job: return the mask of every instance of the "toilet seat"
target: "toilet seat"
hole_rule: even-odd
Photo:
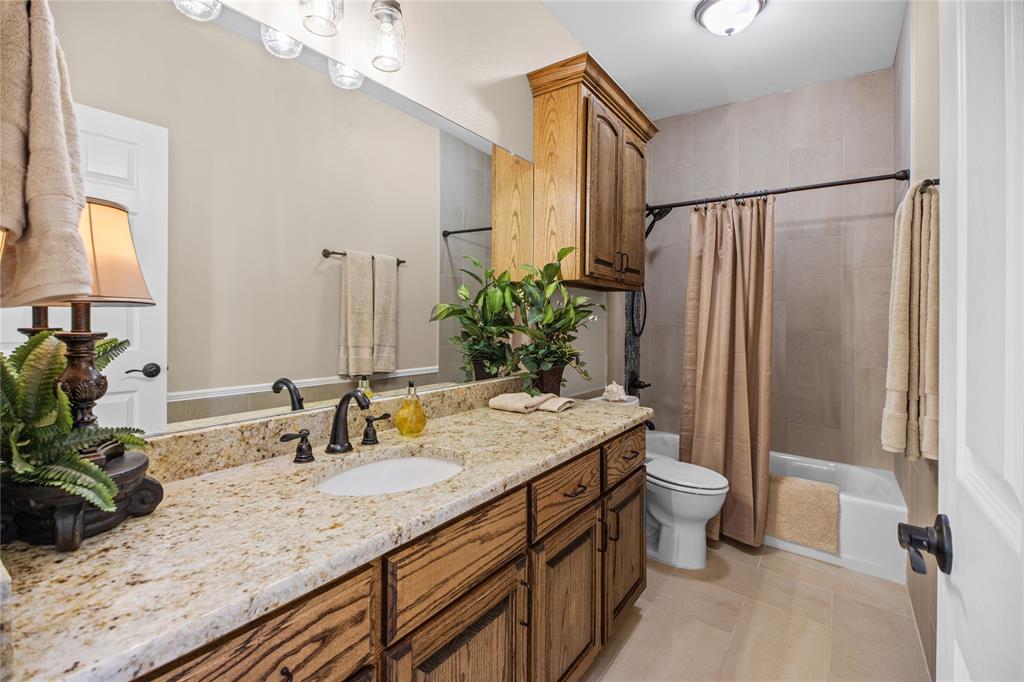
[[[658,458],[647,462],[647,478],[650,483],[666,489],[700,495],[717,495],[727,491],[729,487],[729,482],[724,476],[712,470],[690,463],[674,460]]]

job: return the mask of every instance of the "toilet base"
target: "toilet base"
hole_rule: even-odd
[[[706,521],[676,523],[671,527],[662,523],[657,530],[657,540],[648,542],[647,556],[653,560],[679,568],[691,570],[699,570],[705,568],[707,561],[707,545],[705,531]]]

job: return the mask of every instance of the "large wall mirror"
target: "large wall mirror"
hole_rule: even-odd
[[[323,250],[391,255],[405,261],[398,268],[396,370],[369,377],[375,393],[402,389],[410,379],[422,387],[464,381],[458,349],[448,341],[454,328],[428,320],[433,304],[454,298],[464,255],[489,261],[491,236],[485,232],[442,239],[441,231],[491,225],[491,143],[456,125],[395,106],[399,96],[375,97],[370,79],[362,90],[344,90],[331,83],[325,57],[307,49],[296,59],[279,59],[266,52],[260,38],[260,24],[226,7],[217,20],[205,24],[183,17],[170,2],[104,2],[55,0],[51,3],[79,112],[87,194],[128,206],[141,262],[161,314],[144,309],[96,311],[95,329],[133,338],[133,351],[110,366],[111,392],[97,411],[104,423],[139,423],[150,432],[194,427],[231,415],[243,418],[290,409],[288,394],[270,391],[273,381],[284,376],[297,383],[307,407],[336,399],[354,383],[338,373],[343,256],[322,257]],[[123,373],[153,360],[166,368],[159,377]],[[67,310],[54,309],[50,321],[66,325]]]

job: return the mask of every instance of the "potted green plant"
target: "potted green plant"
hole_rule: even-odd
[[[82,451],[112,443],[141,449],[148,444],[137,435],[142,431],[126,427],[110,428],[97,427],[74,429],[69,397],[58,381],[66,366],[65,345],[49,332],[41,332],[28,339],[8,356],[0,352],[0,469],[4,491],[4,540],[9,539],[18,525],[22,526],[23,535],[46,535],[81,540],[85,503],[102,512],[116,512],[118,507],[118,486],[110,474],[93,461],[82,456]],[[95,365],[100,370],[128,347],[129,341],[107,339],[97,344]],[[58,549],[74,548],[57,541]]]
[[[538,392],[560,394],[565,366],[571,367],[587,380],[591,379],[579,350],[572,345],[578,338],[579,331],[595,319],[596,308],[604,309],[603,305],[594,303],[589,297],[572,295],[561,281],[561,262],[574,251],[574,247],[566,247],[559,250],[556,261],[545,265],[539,269],[529,265],[521,266],[527,273],[519,284],[520,295],[519,312],[520,323],[515,330],[528,336],[528,342],[516,348],[516,356],[523,369],[524,390],[533,394]]]
[[[482,262],[475,258],[467,257],[480,273],[465,269],[460,269],[480,285],[475,295],[464,283],[457,290],[458,301],[451,303],[439,303],[432,310],[431,320],[438,321],[456,317],[460,326],[460,335],[452,337],[452,341],[460,347],[463,359],[462,366],[468,380],[503,376],[513,373],[519,364],[510,343],[511,333],[515,327],[515,314],[518,302],[517,287],[507,270],[495,276],[494,268],[485,268]]]

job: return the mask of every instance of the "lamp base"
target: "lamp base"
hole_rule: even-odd
[[[5,485],[0,528],[3,544],[19,539],[35,545],[54,545],[58,551],[73,551],[80,547],[83,539],[100,534],[117,526],[131,516],[143,516],[152,513],[163,499],[163,489],[159,482],[145,474],[149,464],[147,455],[136,451],[129,451],[106,462],[104,468],[117,484],[119,492],[115,500],[116,508],[115,512],[103,512],[84,502],[81,498],[48,486]]]
[[[74,427],[79,428],[95,426],[98,418],[92,413],[96,402],[105,395],[108,385],[106,377],[94,367],[95,349],[95,342],[106,337],[107,333],[91,332],[91,312],[90,303],[85,301],[73,301],[71,305],[72,327],[71,331],[61,331],[54,335],[66,345],[67,366],[60,378],[61,385],[70,398]]]

